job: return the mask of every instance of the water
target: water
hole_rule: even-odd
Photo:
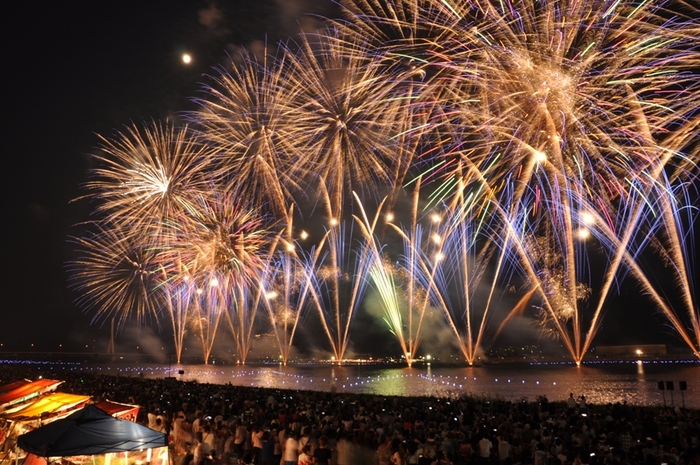
[[[441,367],[421,366],[410,368],[405,367],[370,365],[348,366],[314,365],[291,366],[179,365],[147,365],[101,364],[75,365],[61,369],[125,376],[163,377],[172,376],[184,381],[257,387],[264,387],[405,396],[450,396],[466,394],[478,397],[490,397],[516,401],[524,399],[534,401],[539,396],[546,396],[550,401],[565,400],[572,392],[577,397],[584,394],[589,403],[598,404],[625,402],[632,405],[653,406],[682,406],[700,410],[700,365],[697,361],[677,362],[627,362],[590,363],[580,367],[568,363],[528,365],[524,364],[490,365],[482,367]],[[659,390],[658,381],[673,382],[673,390]],[[687,390],[680,390],[682,380],[686,384]]]

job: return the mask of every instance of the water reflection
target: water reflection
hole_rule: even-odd
[[[579,367],[570,364],[552,365],[492,365],[481,367],[438,367],[429,365],[410,368],[371,365],[353,366],[323,365],[301,366],[235,366],[209,365],[189,366],[81,365],[64,368],[73,371],[92,371],[127,376],[164,377],[171,376],[186,381],[259,387],[406,396],[440,396],[447,397],[466,394],[476,397],[500,398],[513,401],[536,400],[540,395],[552,400],[565,400],[571,391],[578,397],[583,394],[593,404],[624,402],[635,405],[662,405],[670,400],[670,393],[659,390],[658,380],[674,382],[679,390],[680,381],[685,381],[684,401],[687,407],[700,409],[700,363],[653,363],[635,362],[584,365]]]

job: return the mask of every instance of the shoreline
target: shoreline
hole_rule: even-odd
[[[61,363],[88,364],[107,364],[124,365],[138,363],[158,365],[183,366],[244,367],[297,366],[301,367],[314,366],[349,366],[365,366],[395,368],[476,368],[484,366],[520,365],[555,366],[576,366],[575,362],[564,357],[543,357],[528,359],[513,358],[509,359],[486,360],[470,365],[464,362],[456,362],[436,360],[427,361],[417,360],[409,367],[406,362],[381,360],[351,359],[341,362],[326,360],[305,359],[292,361],[285,366],[278,361],[255,360],[244,363],[217,358],[206,364],[196,358],[180,363],[165,358],[139,354],[76,353],[54,352],[39,352],[33,353],[8,351],[4,352],[0,351],[0,365],[9,364],[38,364]],[[681,354],[674,356],[632,356],[616,357],[598,356],[585,359],[579,365],[620,364],[632,363],[655,364],[675,364],[700,365],[700,360],[692,354]]]
[[[51,374],[60,375],[53,378],[64,382],[57,391],[62,391],[61,386],[72,386],[67,392],[73,394],[86,394],[95,395],[80,388],[84,384],[85,379],[91,378],[93,382],[108,380],[110,386],[124,383],[128,385],[132,383],[158,385],[167,385],[180,388],[223,389],[233,389],[252,392],[272,392],[344,397],[399,399],[420,399],[449,400],[450,397],[431,395],[399,395],[340,391],[318,390],[304,388],[236,385],[230,382],[221,384],[179,378],[174,376],[150,377],[139,376],[134,370],[134,375],[126,375],[122,373],[98,372],[62,372],[48,373],[40,369],[45,365],[13,365],[8,367],[0,360],[0,366],[3,370],[0,376],[0,385],[24,378],[29,379],[35,376],[41,378]],[[566,399],[547,399],[547,395],[542,395],[533,400],[520,399],[516,400],[509,400],[499,396],[477,395],[469,393],[461,393],[452,397],[459,399],[468,399],[478,402],[496,402],[510,404],[540,404],[544,401],[551,405],[566,405]],[[615,402],[620,405],[635,409],[646,409],[656,411],[671,410],[700,413],[700,409],[692,408],[685,408],[680,406],[640,405]],[[603,404],[587,402],[588,408],[603,408],[614,403]],[[129,402],[130,399],[110,399],[119,402]],[[104,400],[101,395],[96,395],[97,400]]]
[[[3,372],[0,376],[0,384],[23,378],[76,379],[88,378],[97,379],[110,379],[128,383],[130,379],[138,382],[167,383],[183,386],[198,386],[241,389],[246,390],[283,391],[300,393],[304,392],[342,396],[358,396],[362,397],[415,399],[430,398],[435,399],[466,398],[481,401],[487,400],[512,403],[538,403],[543,398],[553,404],[565,400],[557,398],[548,399],[545,390],[531,396],[505,396],[494,392],[484,393],[457,390],[435,391],[429,394],[397,394],[377,392],[367,392],[346,390],[344,385],[331,385],[330,389],[308,384],[302,385],[267,385],[241,384],[234,381],[214,382],[197,378],[177,376],[177,370],[159,370],[146,366],[132,366],[126,363],[127,370],[111,371],[96,370],[89,364],[60,364],[65,370],[54,370],[56,362],[37,362],[25,361],[15,364],[7,364],[0,359],[0,367]],[[664,405],[657,404],[629,402],[625,400],[609,402],[597,402],[590,400],[591,404],[600,406],[614,404],[627,405],[634,408],[643,408],[655,410],[678,409],[700,413],[700,408],[693,406],[686,408],[684,398],[681,405],[675,405],[672,398],[669,399],[670,406],[666,405],[664,396]],[[241,369],[275,368],[269,365],[237,365]],[[208,365],[214,371],[225,367]],[[15,379],[11,379],[11,373],[15,374]],[[86,394],[83,392],[69,392],[71,393]],[[659,364],[667,365],[668,361]],[[128,400],[117,400],[122,403]],[[525,364],[514,364],[521,366]]]

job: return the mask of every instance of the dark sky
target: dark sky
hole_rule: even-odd
[[[3,267],[0,342],[8,350],[27,350],[32,344],[46,351],[60,344],[83,346],[100,334],[88,325],[90,320],[72,305],[74,294],[68,292],[64,264],[71,257],[71,248],[67,241],[73,225],[88,218],[90,205],[70,202],[79,195],[79,185],[86,180],[88,165],[86,156],[97,143],[97,133],[108,135],[123,124],[148,118],[162,118],[183,106],[196,78],[195,72],[180,65],[177,56],[194,43],[189,39],[197,30],[197,3],[160,1],[135,3],[106,1],[102,2],[51,2],[39,8],[29,2],[13,2],[3,28],[5,51],[3,102],[3,147],[5,166],[10,165],[4,170],[6,207],[3,223]]]
[[[2,268],[0,312],[0,351],[56,350],[62,343],[64,348],[105,347],[109,330],[89,325],[92,314],[86,315],[74,305],[75,294],[67,289],[65,265],[73,253],[68,237],[76,232],[75,224],[88,219],[91,208],[86,202],[70,202],[80,195],[80,184],[87,180],[88,155],[98,143],[97,133],[108,136],[132,122],[177,118],[177,113],[190,107],[189,99],[213,66],[226,60],[226,53],[234,54],[243,46],[255,49],[316,21],[304,13],[324,14],[330,10],[328,0],[235,0],[221,5],[199,1],[150,0],[145,2],[103,0],[96,2],[50,2],[39,7],[32,2],[13,2],[4,15],[3,36],[3,116],[2,133],[4,214],[2,224]],[[618,329],[641,322],[637,305],[627,305],[605,319],[604,333],[612,340],[627,342],[627,333]],[[665,339],[672,331],[661,328],[663,317],[647,315],[639,326],[646,343]],[[180,59],[183,52],[192,53],[195,62],[186,67]]]

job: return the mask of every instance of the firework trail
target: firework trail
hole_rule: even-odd
[[[245,364],[249,355],[251,347],[253,341],[257,311],[260,307],[263,296],[261,286],[250,286],[243,282],[238,281],[225,287],[229,293],[229,301],[227,305],[226,320],[233,336],[241,363]]]
[[[506,249],[497,246],[498,242],[494,242],[489,217],[493,214],[489,208],[480,208],[485,205],[472,189],[467,190],[467,184],[461,179],[452,203],[448,205],[441,219],[436,238],[440,238],[440,251],[442,259],[438,263],[433,279],[434,299],[438,307],[442,309],[452,330],[459,341],[459,346],[468,364],[473,365],[482,349],[483,341],[493,307],[495,294],[500,291],[499,281],[500,273],[508,263]],[[491,282],[482,287],[484,274],[492,268],[493,275]],[[476,294],[488,286],[487,298]],[[475,208],[481,213],[474,213]]]
[[[229,304],[226,293],[228,289],[222,289],[220,282],[216,276],[213,274],[206,279],[202,276],[200,276],[194,292],[192,325],[202,345],[203,363],[208,364],[211,353],[214,345],[220,322]]]
[[[627,215],[635,215],[635,223],[641,227],[623,229],[625,234],[621,237],[614,235],[616,231],[609,228],[595,228],[597,233],[617,247],[610,247],[621,252],[617,253],[613,260],[624,262],[633,277],[638,281],[645,292],[667,318],[680,337],[696,354],[700,354],[700,318],[694,286],[694,269],[692,265],[695,261],[694,251],[695,239],[693,228],[694,216],[697,209],[688,198],[688,186],[681,184],[673,188],[664,177],[666,184],[659,183],[656,188],[666,191],[664,195],[645,196],[643,200],[633,204]],[[648,270],[648,258],[644,258],[650,250],[655,257],[652,268]],[[685,318],[674,309],[674,305],[686,310]],[[661,281],[658,276],[672,276],[671,282]],[[664,273],[659,274],[659,265],[664,269]],[[617,225],[620,221],[618,217],[612,224]],[[641,208],[648,205],[648,209]],[[673,199],[673,204],[668,203]]]
[[[441,240],[437,233],[433,234],[430,227],[426,230],[419,221],[419,197],[421,185],[420,180],[415,185],[409,228],[400,228],[393,224],[389,225],[403,238],[404,251],[400,264],[402,270],[400,275],[402,279],[407,298],[407,321],[406,325],[408,338],[406,356],[409,366],[416,357],[417,352],[421,339],[421,331],[426,310],[430,302],[429,297],[432,291],[436,266],[444,257],[439,248]],[[430,226],[435,225],[431,220]]]
[[[268,313],[270,323],[274,332],[277,343],[280,350],[280,358],[284,366],[288,363],[297,329],[301,320],[303,319],[306,300],[309,295],[309,281],[306,276],[306,270],[301,262],[293,255],[280,252],[267,269],[267,273],[263,281],[265,286],[263,303]]]
[[[582,281],[591,274],[587,272],[588,254],[584,241],[579,239],[578,228],[580,213],[587,211],[574,201],[573,196],[563,196],[557,205],[549,205],[549,200],[539,207],[539,215],[534,215],[532,210],[519,207],[517,202],[507,204],[510,211],[499,210],[504,204],[499,202],[496,210],[501,216],[503,231],[499,236],[499,243],[507,250],[509,262],[518,269],[526,279],[526,288],[535,289],[541,302],[540,311],[541,324],[543,331],[560,338],[576,362],[580,363],[584,355],[582,335],[583,319],[583,305],[591,294],[591,287]],[[531,205],[538,201],[533,198],[537,194],[529,192],[519,200],[524,204]],[[591,338],[596,331],[595,316],[586,338]],[[611,267],[605,276],[613,277],[618,268]],[[606,294],[601,294],[600,301],[604,301]]]
[[[160,283],[157,290],[162,293],[163,303],[163,308],[162,313],[166,314],[170,321],[173,333],[175,351],[177,364],[181,363],[182,353],[184,346],[184,342],[188,327],[192,325],[193,310],[195,307],[193,303],[194,298],[197,294],[192,281],[188,275],[175,275],[173,279],[169,279],[164,267],[161,267],[160,274]],[[200,316],[196,314],[196,319]]]
[[[274,332],[280,352],[280,357],[284,366],[288,363],[297,329],[313,299],[317,297],[313,292],[311,275],[318,266],[320,248],[312,246],[307,253],[294,237],[294,210],[293,205],[287,214],[285,229],[278,234],[271,248],[274,254],[269,257],[261,278],[261,288],[264,293],[263,303],[268,312],[269,320]]]
[[[350,327],[356,313],[361,304],[367,282],[366,277],[368,258],[364,248],[359,250],[353,247],[353,241],[359,239],[354,234],[353,221],[339,221],[331,215],[332,201],[328,192],[323,190],[324,184],[322,180],[321,185],[326,212],[330,223],[325,229],[325,234],[319,243],[307,269],[313,306],[317,310],[321,324],[330,344],[333,356],[339,364],[343,361],[350,342]]]
[[[694,250],[696,235],[694,231],[694,223],[697,216],[697,207],[691,204],[686,185],[677,186],[678,195],[660,196],[663,202],[663,229],[660,235],[663,247],[661,255],[668,267],[674,271],[675,285],[681,297],[680,307],[686,309],[688,316],[684,319],[677,316],[670,306],[663,306],[662,309],[680,335],[694,350],[695,354],[700,356],[700,301],[692,284],[698,281],[695,267],[696,259]],[[694,344],[690,344],[690,336],[683,321],[689,322],[690,331],[694,336]]]
[[[408,227],[401,227],[389,221],[388,227],[399,235],[403,244],[404,253],[392,264],[375,232],[378,220],[382,214],[382,203],[371,223],[363,210],[361,218],[356,217],[365,238],[365,246],[370,261],[369,274],[372,284],[376,290],[383,308],[385,321],[401,346],[402,354],[410,368],[413,364],[420,346],[422,325],[433,289],[436,266],[444,258],[439,246],[441,241],[439,237],[423,227],[418,216],[420,186],[420,179],[415,185]],[[389,214],[387,219],[392,219],[393,215]]]
[[[355,250],[351,250],[347,241],[353,230],[351,226],[342,223],[329,229],[323,241],[319,246],[323,252],[319,255],[318,266],[312,276],[311,291],[314,305],[318,311],[324,331],[328,338],[334,357],[339,363],[344,359],[350,340],[350,330],[352,321],[361,303],[366,283],[363,257],[357,255]]]

